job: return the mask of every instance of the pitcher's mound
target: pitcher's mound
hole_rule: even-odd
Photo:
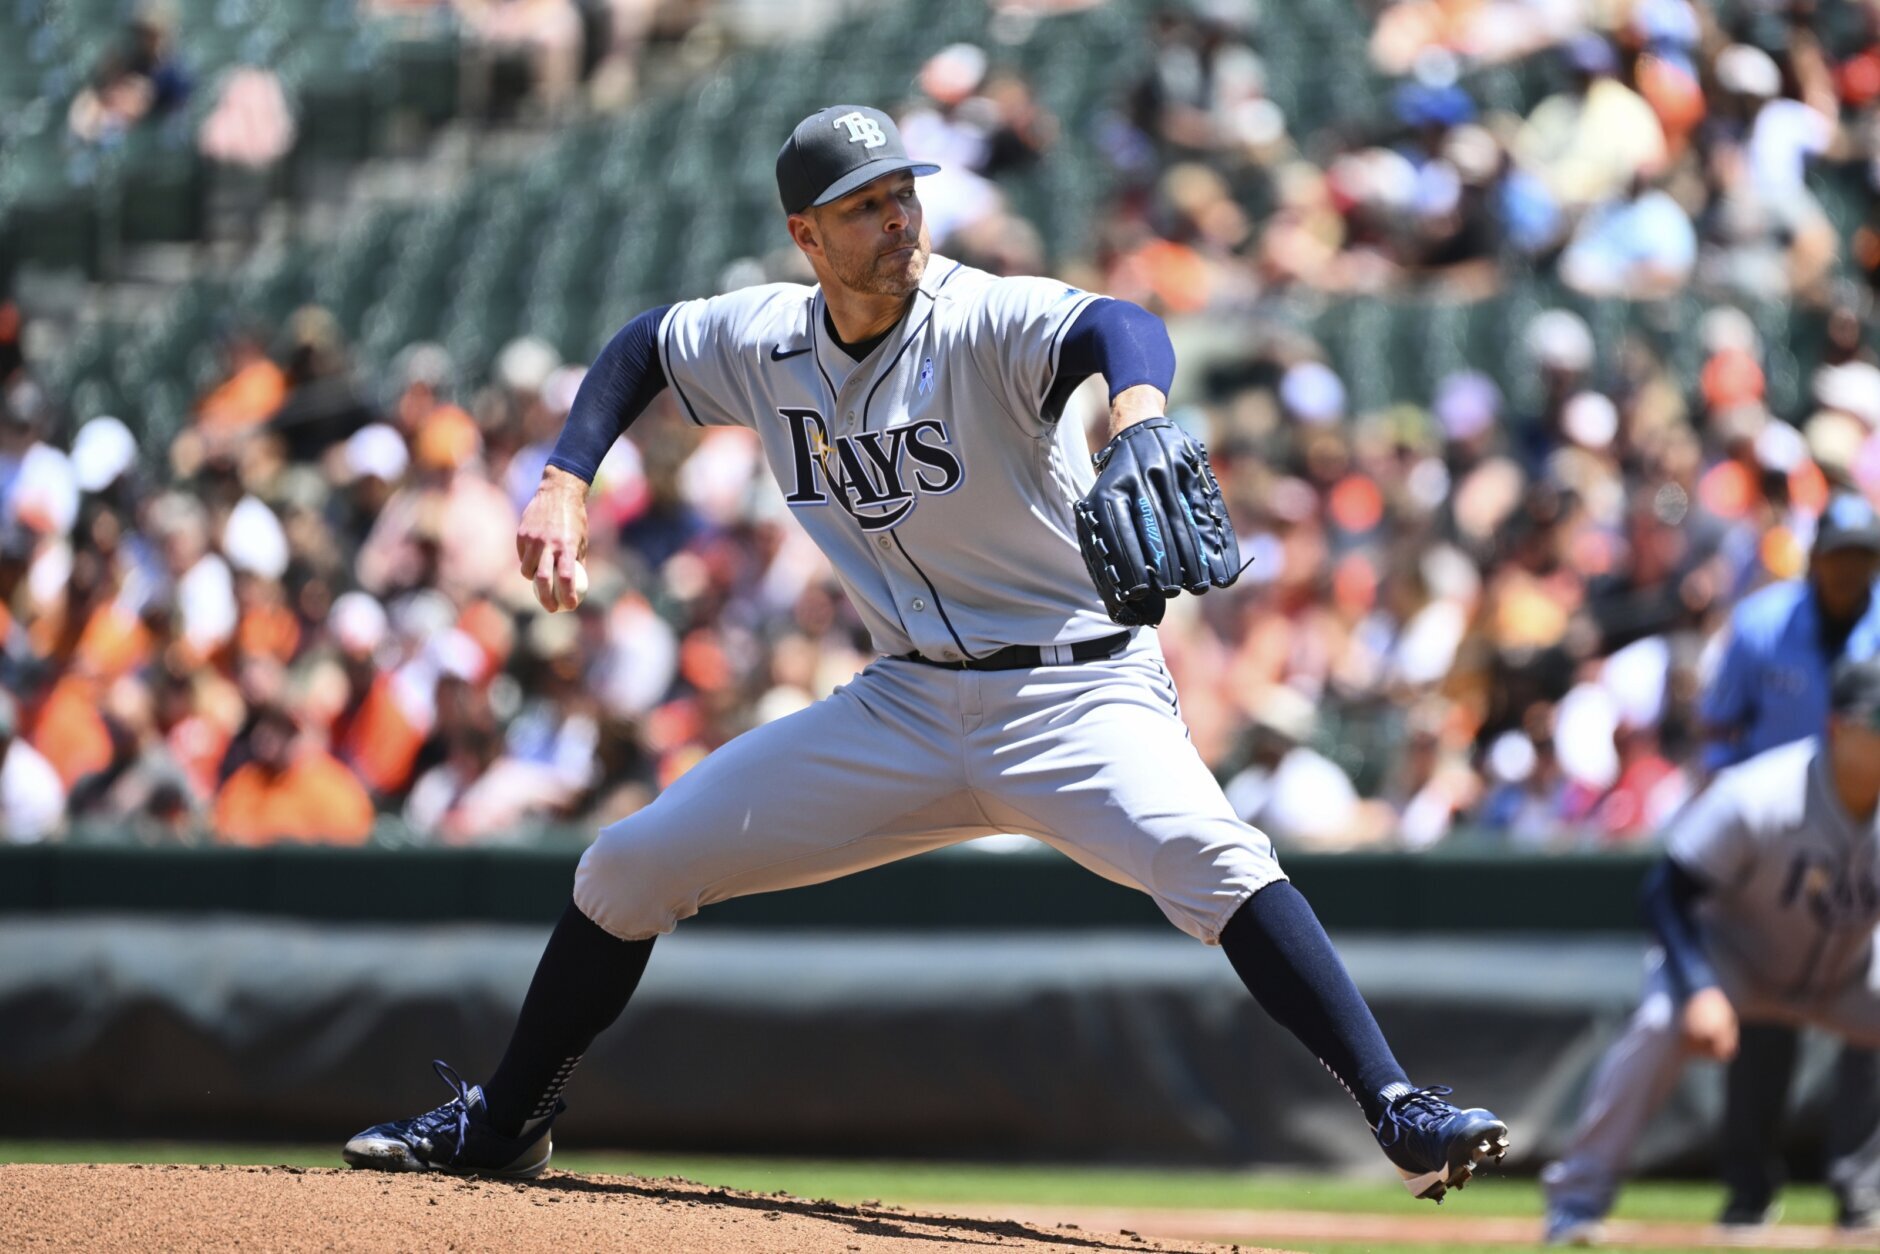
[[[429,1175],[270,1167],[0,1164],[0,1227],[9,1249],[52,1250],[481,1251],[562,1254],[590,1251],[657,1251],[663,1254],[738,1254],[742,1252],[909,1254],[968,1249],[1060,1254],[1163,1250],[1222,1254],[1223,1247],[1157,1241],[1123,1233],[1033,1227],[1013,1221],[925,1215],[882,1205],[849,1206],[778,1195],[752,1195],[679,1180],[549,1173],[529,1185]]]

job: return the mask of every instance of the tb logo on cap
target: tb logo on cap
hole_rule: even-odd
[[[880,125],[872,118],[856,110],[835,119],[832,125],[836,127],[846,127],[848,131],[848,141],[852,143],[861,143],[868,149],[882,146],[887,142],[887,138]]]

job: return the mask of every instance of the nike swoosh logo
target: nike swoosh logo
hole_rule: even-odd
[[[772,348],[770,355],[772,361],[779,361],[810,352],[812,347],[806,346],[786,351],[780,344]]]

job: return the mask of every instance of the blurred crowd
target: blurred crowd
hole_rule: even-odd
[[[1287,18],[1232,0],[1202,0],[1191,10],[1167,8],[1151,24],[1152,63],[1104,134],[1103,149],[1121,189],[1102,219],[1090,276],[1107,290],[1175,312],[1226,310],[1291,288],[1363,293],[1434,281],[1479,291],[1510,273],[1546,273],[1589,295],[1652,298],[1697,283],[1717,298],[1833,300],[1841,270],[1872,274],[1875,237],[1863,231],[1856,256],[1843,256],[1843,241],[1805,177],[1816,159],[1850,169],[1869,194],[1880,145],[1880,10],[1869,4],[1812,0],[1771,0],[1735,10],[1682,0],[1522,3],[1403,0],[1382,5],[1369,40],[1370,67],[1341,66],[1333,46],[1277,37]],[[1268,61],[1284,61],[1296,98],[1326,102],[1296,81],[1302,74],[1346,84],[1388,83],[1379,105],[1367,111],[1361,91],[1303,134],[1267,89]],[[1526,116],[1487,101],[1531,96]]]
[[[1149,67],[1099,120],[1056,119],[998,54],[967,43],[935,50],[900,108],[909,150],[948,167],[920,187],[937,249],[1005,273],[1038,271],[1049,252],[1013,184],[1087,124],[1110,164],[1092,238],[1056,268],[1082,285],[1140,301],[1170,318],[1178,341],[1281,293],[1373,293],[1441,279],[1469,295],[1538,272],[1592,295],[1702,294],[1701,368],[1679,371],[1641,339],[1602,353],[1587,322],[1564,307],[1540,311],[1517,330],[1526,399],[1469,370],[1381,410],[1356,413],[1328,356],[1301,333],[1250,334],[1225,382],[1174,415],[1207,439],[1252,567],[1234,589],[1176,601],[1161,633],[1194,739],[1241,813],[1290,847],[1427,846],[1466,838],[1519,846],[1584,846],[1649,839],[1704,778],[1697,705],[1736,605],[1759,586],[1805,576],[1820,517],[1837,494],[1880,500],[1880,362],[1867,344],[1868,274],[1880,274],[1880,236],[1841,238],[1804,177],[1813,160],[1869,161],[1880,85],[1880,30],[1868,12],[1829,49],[1812,6],[1752,9],[1732,26],[1685,0],[1598,6],[1400,0],[1380,13],[1368,47],[1376,72],[1397,76],[1389,114],[1296,134],[1265,89],[1261,26],[1229,0],[1149,17]],[[383,376],[359,371],[332,316],[306,308],[283,327],[229,326],[219,376],[170,450],[146,450],[116,417],[70,426],[19,358],[16,310],[0,329],[0,829],[12,840],[48,839],[96,825],[154,841],[395,838],[451,844],[518,840],[546,822],[588,829],[630,812],[727,738],[824,695],[869,660],[868,641],[823,560],[792,522],[748,432],[691,428],[663,397],[613,450],[594,485],[590,596],[577,614],[545,615],[515,568],[513,533],[583,374],[542,340],[519,339],[486,365],[413,344]],[[1771,412],[1765,375],[1773,351],[1734,297],[1818,304],[1828,330],[1800,412]],[[1546,63],[1561,85],[1523,117],[1488,114],[1470,95],[1471,72],[1524,60]],[[787,260],[733,267],[743,281],[788,270]],[[1102,396],[1085,394],[1067,419],[1095,422]]]

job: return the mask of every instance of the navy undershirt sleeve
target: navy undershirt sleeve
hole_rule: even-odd
[[[1060,346],[1058,369],[1042,410],[1045,417],[1054,422],[1061,414],[1072,392],[1093,374],[1101,374],[1108,384],[1110,400],[1129,388],[1147,383],[1167,395],[1172,384],[1176,364],[1173,347],[1163,320],[1132,302],[1118,299],[1101,299],[1088,304],[1077,316]]]
[[[659,327],[670,305],[650,309],[628,322],[603,349],[584,378],[548,463],[591,483],[600,464],[616,440],[668,383],[656,351]]]
[[[1703,948],[1693,913],[1694,904],[1709,888],[1703,880],[1669,856],[1661,860],[1645,880],[1641,901],[1645,920],[1664,948],[1668,974],[1681,997],[1718,984],[1718,979]]]

